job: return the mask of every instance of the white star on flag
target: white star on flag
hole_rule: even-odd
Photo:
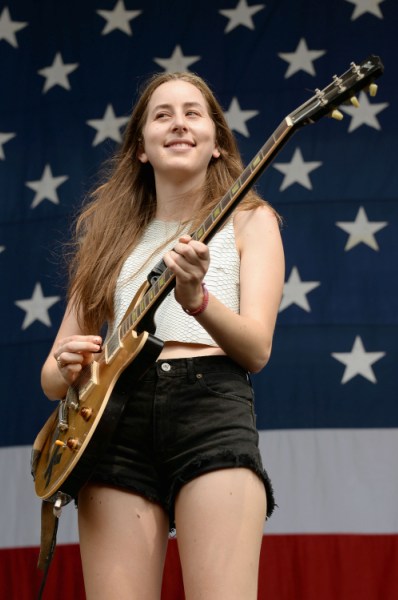
[[[344,384],[346,383],[357,375],[360,375],[373,383],[377,383],[377,381],[371,366],[387,354],[384,352],[366,352],[362,340],[360,336],[356,336],[351,352],[336,352],[331,354],[333,358],[346,365],[346,366],[341,383]]]
[[[246,121],[247,121],[260,113],[256,110],[242,110],[237,99],[234,96],[228,109],[224,114],[230,128],[248,138],[250,134],[246,125]]]
[[[57,188],[68,179],[68,176],[63,176],[53,177],[50,164],[46,164],[41,179],[39,180],[27,182],[25,185],[36,192],[36,194],[31,204],[31,208],[37,207],[43,200],[47,199],[55,204],[59,204],[59,200],[57,192]]]
[[[10,45],[16,48],[18,47],[18,44],[15,33],[26,27],[29,23],[25,22],[12,21],[9,10],[6,6],[2,12],[0,18],[0,41],[3,40],[7,41]]]
[[[248,6],[246,0],[239,0],[239,1],[235,9],[225,9],[217,11],[230,20],[229,21],[223,33],[228,33],[240,25],[244,26],[252,30],[255,28],[252,17],[255,14],[259,11],[265,8],[264,4]]]
[[[316,75],[315,69],[313,65],[313,62],[325,54],[327,50],[309,50],[305,39],[301,38],[295,52],[290,52],[278,53],[278,56],[289,63],[289,66],[285,74],[285,79],[302,70],[314,76]]]
[[[106,25],[100,35],[106,35],[115,30],[119,30],[130,36],[132,35],[132,30],[129,21],[138,17],[143,11],[141,10],[125,10],[124,0],[118,0],[113,10],[97,10],[96,12],[107,21]]]
[[[71,88],[68,77],[68,75],[78,68],[79,64],[78,63],[64,64],[61,53],[57,53],[51,66],[39,70],[38,73],[46,79],[42,93],[45,93],[54,86],[58,85],[70,91]]]
[[[0,253],[1,253],[5,250],[5,246],[2,246],[1,244],[0,249]]]
[[[106,108],[106,110],[102,119],[94,119],[86,121],[88,125],[96,129],[97,133],[92,143],[92,146],[96,146],[108,138],[120,143],[122,139],[120,128],[124,126],[128,121],[130,117],[116,117],[113,107],[110,103]]]
[[[323,163],[319,161],[311,161],[305,162],[300,149],[296,148],[290,163],[277,163],[272,166],[285,175],[279,191],[283,191],[293,184],[297,183],[310,190],[312,189],[312,184],[308,174],[320,167]]]
[[[1,160],[5,159],[5,155],[3,147],[4,144],[15,137],[16,137],[16,133],[0,133],[0,160]]]
[[[48,313],[48,309],[61,299],[59,296],[55,296],[45,297],[40,283],[38,282],[35,286],[32,297],[29,299],[15,301],[15,304],[20,308],[26,312],[25,318],[20,329],[24,330],[28,328],[31,324],[37,320],[49,327],[51,326],[51,321]]]
[[[352,117],[349,127],[348,132],[351,132],[363,125],[367,125],[380,131],[381,127],[376,117],[377,114],[389,106],[389,103],[370,103],[365,92],[361,92],[358,99],[359,101],[359,107],[357,108],[353,106],[340,106],[341,110]]]
[[[194,63],[201,59],[201,56],[184,56],[181,48],[178,44],[174,50],[170,58],[167,59],[157,58],[152,59],[167,72],[174,72],[189,71],[188,67]]]
[[[377,251],[380,249],[374,234],[388,225],[388,222],[374,222],[368,221],[367,215],[364,208],[360,206],[354,222],[336,222],[337,226],[349,234],[349,237],[345,247],[345,251],[350,250],[358,244],[363,243],[367,245],[371,248]]]
[[[379,6],[384,0],[345,0],[356,6],[351,17],[351,20],[354,20],[364,14],[369,13],[383,20],[383,15]]]
[[[307,312],[311,311],[306,295],[311,291],[321,285],[319,281],[309,281],[305,282],[301,280],[297,267],[293,267],[289,278],[285,283],[283,291],[283,297],[278,311],[281,312],[291,305],[295,304]]]

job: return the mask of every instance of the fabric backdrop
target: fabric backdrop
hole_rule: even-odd
[[[397,366],[397,217],[398,213],[396,37],[398,6],[395,0],[204,0],[195,3],[184,0],[0,0],[0,169],[1,376],[0,465],[1,491],[0,532],[0,597],[32,600],[41,580],[35,569],[40,532],[40,501],[36,498],[29,470],[30,447],[52,407],[40,390],[40,371],[64,311],[65,273],[60,254],[77,207],[95,182],[98,167],[115,149],[142,80],[155,71],[194,70],[213,85],[247,163],[286,116],[351,64],[379,54],[386,66],[376,98],[359,93],[360,108],[342,106],[343,121],[324,119],[296,134],[258,182],[258,189],[283,215],[287,270],[271,362],[254,380],[262,456],[276,489],[278,509],[265,528],[260,577],[260,597],[269,600],[390,600],[398,598]],[[76,530],[76,512],[70,504],[61,517],[58,546],[45,597],[84,599]],[[164,599],[183,599],[176,541],[170,543],[164,586]]]

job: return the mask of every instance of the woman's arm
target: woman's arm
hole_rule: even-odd
[[[237,244],[241,259],[240,272],[240,314],[236,314],[216,299],[216,295],[210,294],[207,309],[195,318],[204,327],[226,354],[251,372],[257,372],[263,368],[270,357],[273,334],[284,283],[284,257],[278,222],[272,210],[265,205],[250,211],[239,211],[235,214],[234,221]],[[182,242],[175,246],[178,254],[172,251],[166,255],[165,261],[176,274],[176,298],[184,308],[194,309],[201,305],[203,295],[201,285],[209,264],[208,246],[195,241],[186,241],[182,238]]]
[[[76,379],[84,366],[93,361],[93,354],[100,351],[102,340],[100,336],[96,335],[84,335],[80,327],[72,304],[67,309],[51,350],[43,366],[41,374],[41,381],[42,389],[49,399],[59,399],[64,398],[68,388]]]

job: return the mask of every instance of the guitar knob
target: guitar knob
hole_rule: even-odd
[[[336,120],[342,120],[344,117],[342,113],[339,110],[335,109],[328,115],[332,118]]]
[[[356,108],[359,108],[360,105],[358,99],[357,100],[356,96],[352,96],[350,99],[351,104]]]
[[[89,421],[89,420],[91,417],[93,412],[92,408],[84,407],[80,410],[80,413],[82,417],[85,421]]]
[[[57,440],[54,442],[56,446],[61,446],[59,447],[67,448],[66,447],[72,450],[77,450],[80,445],[79,440],[76,438],[69,438],[66,443],[61,440]]]
[[[378,89],[378,85],[374,83],[371,83],[369,87],[369,93],[371,97],[372,97],[376,96]]]
[[[77,450],[80,444],[79,443],[78,439],[74,438],[69,438],[66,443],[66,445],[69,449],[73,450]]]

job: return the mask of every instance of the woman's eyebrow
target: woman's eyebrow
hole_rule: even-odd
[[[199,108],[204,108],[202,104],[198,102],[193,101],[191,102],[187,102],[183,103],[183,107],[186,108],[198,107]],[[157,105],[153,108],[152,112],[163,109],[172,109],[172,104],[166,103],[161,104]]]

